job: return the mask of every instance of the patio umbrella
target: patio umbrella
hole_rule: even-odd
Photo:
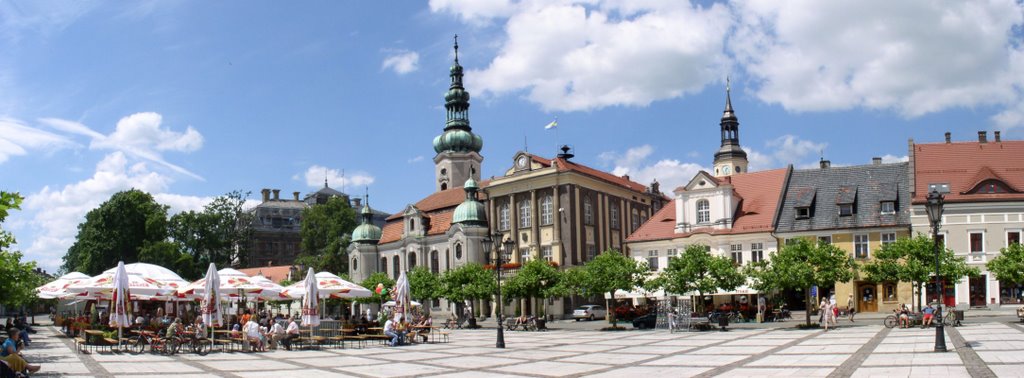
[[[411,305],[410,287],[407,275],[405,271],[403,271],[396,282],[394,292],[394,301],[396,302],[395,313],[406,315],[410,309]],[[403,317],[408,319],[408,315]]]
[[[131,290],[132,295],[141,296],[173,299],[174,291],[189,284],[175,273],[165,268],[155,265],[143,263],[134,263],[123,265],[128,277],[128,286]],[[117,268],[112,268],[90,279],[68,286],[67,291],[72,294],[88,293],[84,295],[75,296],[75,298],[84,297],[107,298],[111,297],[113,285],[113,278]]]
[[[120,348],[122,336],[122,327],[130,326],[128,315],[129,310],[128,305],[130,286],[129,276],[126,270],[123,262],[119,262],[113,277],[112,301],[111,306],[113,309],[109,319],[109,326],[118,328],[118,344]]]
[[[204,279],[206,285],[202,299],[201,305],[202,313],[202,322],[211,328],[211,341],[214,337],[213,332],[213,328],[221,326],[223,321],[223,316],[220,304],[220,278],[214,263],[211,263]]]
[[[396,306],[396,302],[394,301],[388,301],[383,304],[383,307],[394,307]],[[422,307],[422,303],[415,301],[410,301],[409,303],[410,307]]]
[[[320,325],[319,308],[319,301],[318,284],[316,276],[313,269],[309,268],[307,275],[303,283],[306,292],[302,301],[302,323],[310,327],[310,334],[312,337],[312,328]]]
[[[345,299],[371,297],[372,292],[363,287],[345,280],[329,272],[321,272],[315,274],[317,284],[318,298],[324,298]],[[301,298],[305,296],[306,288],[304,282],[299,282],[284,288],[284,294],[292,298]]]
[[[224,268],[216,272],[220,279],[219,287],[224,298],[237,299],[262,299],[266,300],[283,299],[287,299],[290,297],[284,297],[280,294],[285,290],[282,286],[276,284],[262,276],[255,277],[251,277],[237,270],[230,268]],[[206,291],[206,278],[202,278],[179,289],[177,293],[188,295],[197,295],[201,296]]]
[[[72,272],[62,276],[55,280],[39,287],[35,289],[38,298],[45,299],[51,299],[60,298],[68,294],[67,288],[72,285],[90,279],[91,277],[82,273],[76,272]]]

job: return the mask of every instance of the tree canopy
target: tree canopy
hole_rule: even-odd
[[[371,297],[361,298],[357,298],[356,301],[360,303],[382,303],[389,299],[388,290],[395,286],[395,280],[391,279],[385,272],[375,272],[360,283],[362,287],[369,289],[372,293]],[[379,284],[383,284],[383,289],[380,294],[376,293],[376,288]]]
[[[867,274],[868,279],[877,282],[910,282],[920,289],[922,285],[932,279],[935,272],[935,263],[934,240],[922,234],[912,238],[901,238],[892,243],[885,244],[875,253],[871,261],[864,264],[861,269]],[[958,278],[965,276],[975,276],[980,274],[979,268],[968,266],[964,258],[956,256],[953,250],[946,248],[940,248],[940,272],[943,277]],[[917,290],[922,296],[924,290]]]
[[[324,204],[312,206],[303,210],[301,228],[301,248],[302,252],[296,263],[313,267],[318,271],[339,272],[348,272],[347,248],[349,244],[351,233],[357,225],[356,218],[356,213],[344,197],[332,197]]]
[[[813,305],[810,295],[810,287],[815,286],[823,287],[831,285],[837,282],[845,282],[853,279],[853,270],[855,265],[850,256],[846,252],[832,244],[821,242],[816,244],[806,239],[800,238],[793,243],[784,246],[767,260],[748,265],[747,272],[753,280],[754,287],[761,291],[792,289],[800,289],[804,291],[809,309]],[[810,311],[806,312],[806,322],[810,326]]]
[[[423,266],[417,266],[408,273],[408,277],[410,288],[412,298],[423,302],[424,306],[429,306],[428,302],[440,297],[442,285],[440,276],[431,272],[430,270]]]
[[[662,273],[650,286],[659,287],[670,293],[677,294],[684,294],[695,291],[701,296],[706,293],[715,292],[719,289],[730,291],[744,284],[746,279],[745,275],[739,271],[729,257],[712,255],[706,245],[689,245],[680,256],[669,259],[668,265]]]
[[[169,234],[178,251],[190,257],[194,265],[201,267],[207,266],[212,262],[219,266],[225,267],[234,265],[238,261],[243,261],[246,250],[244,241],[248,236],[247,220],[248,216],[242,209],[249,193],[236,190],[214,198],[201,212],[187,211],[172,215],[169,220]]]
[[[69,249],[64,258],[63,271],[77,271],[90,275],[96,275],[116,265],[119,260],[128,263],[138,262],[140,252],[144,247],[167,240],[168,234],[167,207],[156,202],[151,195],[136,189],[116,193],[108,200],[86,214],[86,220],[78,226],[78,234],[75,242]]]
[[[1002,248],[1000,255],[994,258],[987,263],[988,270],[995,275],[998,280],[1010,283],[1024,283],[1024,246],[1018,243],[1014,243],[1005,248]]]
[[[507,280],[503,282],[503,292],[505,301],[512,298],[522,298],[531,300],[539,298],[548,298],[563,295],[560,283],[562,275],[560,271],[545,260],[534,259],[529,261],[521,266],[516,274]],[[539,306],[534,306],[534,311],[539,310]]]
[[[578,287],[574,291],[586,295],[608,294],[612,299],[616,290],[632,291],[636,288],[644,286],[648,271],[647,262],[640,262],[624,255],[620,252],[613,250],[606,250],[587,263],[580,269],[569,273],[571,282]],[[611,323],[616,324],[614,311],[608,311]]]
[[[496,278],[493,272],[485,269],[482,265],[474,263],[470,263],[457,268],[446,271],[441,278],[441,297],[453,302],[460,303],[466,300],[487,299],[496,292],[497,288]]]
[[[16,240],[14,235],[0,228],[0,277],[4,277],[3,283],[0,287],[0,304],[16,307],[29,304],[36,300],[35,288],[45,283],[43,277],[34,271],[36,267],[35,262],[22,262],[22,253],[8,249]],[[8,215],[10,210],[18,210],[23,199],[19,194],[0,191],[0,226]]]

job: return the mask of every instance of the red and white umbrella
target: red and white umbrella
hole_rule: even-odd
[[[202,320],[207,327],[218,327],[222,326],[223,320],[223,315],[220,303],[220,278],[214,263],[211,263],[204,279],[206,286],[202,298],[201,306]]]
[[[112,310],[109,319],[109,327],[118,327],[118,334],[119,344],[122,337],[122,328],[131,324],[128,316],[129,310],[130,282],[128,273],[123,262],[119,262],[114,274],[112,281],[112,297],[111,304]]]
[[[302,301],[302,324],[311,327],[320,325],[319,306],[318,281],[313,269],[309,268],[306,278],[302,283],[305,290]]]
[[[329,272],[321,272],[315,274],[317,284],[318,298],[324,298],[345,299],[371,297],[372,292],[361,286],[345,280]],[[285,287],[284,294],[293,298],[301,298],[305,296],[307,290],[304,282],[299,282]]]
[[[215,272],[219,278],[219,286],[221,294],[223,298],[234,299],[258,299],[268,300],[289,299],[291,298],[280,295],[284,291],[283,287],[264,278],[261,280],[255,277],[251,277],[237,270],[230,268],[225,268]],[[203,295],[206,290],[206,286],[207,279],[203,278],[183,287],[178,290],[178,294],[189,295]]]
[[[55,280],[35,289],[37,293],[37,297],[43,299],[52,299],[64,297],[69,294],[67,288],[74,284],[90,279],[92,277],[79,272],[72,272],[62,276]]]

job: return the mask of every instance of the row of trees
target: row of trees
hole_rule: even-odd
[[[36,262],[22,261],[22,254],[17,251],[10,250],[10,246],[14,244],[16,240],[13,234],[3,229],[2,225],[11,210],[19,210],[23,198],[17,193],[0,191],[0,277],[3,277],[3,282],[0,286],[0,304],[16,308],[31,304],[35,299],[35,288],[45,283],[43,277],[35,272]]]

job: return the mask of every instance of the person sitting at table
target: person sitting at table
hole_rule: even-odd
[[[384,334],[392,339],[388,344],[393,347],[401,345],[404,341],[405,332],[400,329],[401,325],[401,314],[395,314],[393,319],[390,319],[385,322],[384,329]]]
[[[276,350],[278,343],[286,337],[285,329],[280,323],[274,322],[271,326],[268,337],[270,349]]]
[[[30,373],[34,373],[40,370],[42,366],[36,365],[31,365],[23,358],[17,345],[21,336],[21,331],[16,329],[12,329],[8,331],[8,338],[2,345],[2,351],[0,351],[0,359],[6,362],[11,369],[18,373],[26,371]]]
[[[528,320],[528,318],[525,313],[517,317],[515,323],[516,326],[523,326],[527,324]]]
[[[432,324],[432,318],[428,316],[422,316],[420,320],[416,325],[422,327],[419,331],[419,336],[423,338],[423,343],[428,342],[431,330]]]
[[[286,335],[282,342],[285,346],[287,350],[291,351],[291,345],[292,341],[300,337],[300,330],[298,325],[294,317],[288,317],[288,325],[286,329]]]
[[[168,326],[165,333],[165,338],[170,339],[176,337],[178,333],[184,332],[184,327],[182,323],[180,318],[175,318],[173,322]]]
[[[259,351],[262,349],[260,332],[259,325],[254,321],[250,318],[248,322],[244,324],[243,330],[243,334],[244,339],[249,345],[252,351]]]

